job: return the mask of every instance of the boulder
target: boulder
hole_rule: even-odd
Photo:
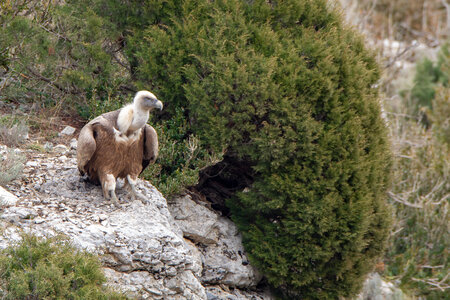
[[[60,136],[64,136],[65,135],[70,136],[74,134],[76,130],[75,128],[70,126],[66,126],[58,135]]]
[[[2,187],[0,185],[0,206],[13,206],[16,204],[19,199],[14,195],[6,190]]]

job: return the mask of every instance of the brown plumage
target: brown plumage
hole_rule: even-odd
[[[129,189],[133,198],[140,197],[135,188],[137,177],[148,165],[156,160],[158,153],[158,139],[157,134],[153,127],[147,124],[149,113],[153,108],[162,109],[162,103],[151,93],[147,91],[141,91],[136,94],[133,103],[118,110],[100,115],[85,125],[80,132],[77,149],[77,158],[78,168],[82,176],[86,174],[91,182],[101,184],[105,198],[110,199],[117,206],[119,202],[115,193],[116,179],[121,178],[125,179],[126,185]]]

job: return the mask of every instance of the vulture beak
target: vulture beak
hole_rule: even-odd
[[[163,108],[163,103],[160,101],[158,99],[154,105],[154,107],[159,109],[161,111]]]
[[[163,108],[163,103],[160,101],[155,97],[146,97],[144,100],[144,104],[147,108],[148,109],[158,108],[160,110],[164,109]]]

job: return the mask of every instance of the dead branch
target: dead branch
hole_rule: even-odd
[[[49,84],[59,90],[65,93],[73,94],[76,95],[81,93],[78,90],[74,89],[68,89],[63,86],[57,82],[55,82],[55,81],[45,77],[38,72],[34,70],[29,66],[24,66],[22,65],[32,76],[33,77],[37,79],[45,82]]]
[[[450,4],[446,2],[448,1],[446,0],[441,0],[441,1],[444,6],[446,10],[447,16],[447,33],[450,32]]]
[[[418,43],[412,43],[412,44],[404,49],[394,57],[388,61],[388,62],[385,66],[385,68],[389,68],[393,65],[394,65],[397,60],[399,59],[405,54],[409,51],[418,46]]]
[[[67,37],[62,35],[47,28],[41,24],[39,24],[40,27],[49,33],[50,33],[56,36],[60,39],[64,40],[70,43],[72,43],[71,39],[67,38]]]
[[[446,284],[445,282],[449,276],[449,273],[447,273],[447,275],[441,280],[439,282],[437,278],[424,279],[412,278],[411,278],[413,281],[420,282],[430,285],[436,288],[433,289],[438,289],[443,292],[447,289],[449,289],[450,287],[450,285]]]
[[[409,207],[423,209],[423,206],[418,204],[411,203],[405,200],[398,197],[398,196],[391,192],[388,192],[388,194],[391,198],[393,200],[396,202],[397,202]]]

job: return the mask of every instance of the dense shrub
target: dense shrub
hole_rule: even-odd
[[[378,70],[372,54],[365,50],[362,39],[342,25],[339,16],[323,1],[251,1],[184,1],[179,7],[169,0],[161,7],[149,0],[148,5],[155,8],[148,16],[149,24],[142,33],[134,27],[135,34],[127,39],[134,62],[138,61],[135,76],[141,86],[150,86],[167,103],[165,119],[171,119],[180,108],[187,125],[173,143],[183,143],[193,132],[200,140],[200,147],[214,153],[225,151],[225,161],[241,173],[219,172],[210,176],[216,179],[205,183],[221,187],[224,195],[231,195],[229,202],[233,218],[241,230],[246,248],[253,264],[260,268],[271,284],[286,294],[320,298],[352,295],[358,290],[365,274],[371,270],[374,260],[382,253],[388,230],[389,213],[386,207],[384,194],[388,183],[390,159],[384,124],[381,119],[376,89],[372,88],[378,79]],[[237,189],[232,178],[242,176],[249,180]]]
[[[123,295],[110,291],[103,285],[106,281],[102,271],[101,265],[97,258],[92,254],[77,250],[62,238],[53,238],[43,239],[32,235],[24,234],[20,242],[2,251],[0,258],[0,282],[2,299],[127,299]]]

